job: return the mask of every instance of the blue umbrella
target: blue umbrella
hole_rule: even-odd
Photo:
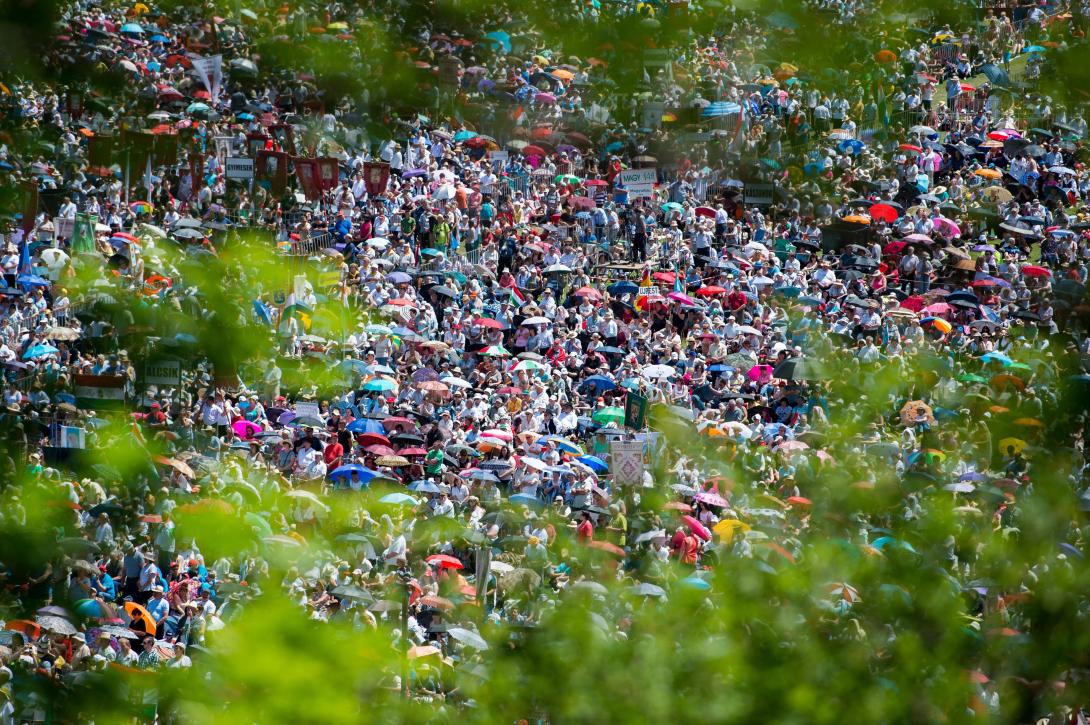
[[[707,369],[711,372],[734,372],[735,368],[729,365],[721,363],[710,365]]]
[[[599,474],[608,472],[608,465],[601,459],[595,456],[589,455],[579,456],[577,460],[586,465]]]
[[[453,140],[458,143],[472,139],[477,137],[479,135],[477,133],[472,131],[466,130],[461,130],[454,135]]]
[[[372,433],[385,434],[385,430],[380,421],[367,418],[357,418],[346,426],[346,431],[353,434]]]
[[[706,591],[712,588],[710,583],[705,580],[695,576],[691,576],[684,579],[680,580],[680,584],[688,588]]]
[[[622,281],[611,284],[607,287],[607,291],[612,295],[635,294],[639,291],[639,287],[636,283],[629,281]]]
[[[341,478],[350,481],[352,473],[357,473],[361,481],[365,484],[369,483],[372,479],[379,475],[378,473],[358,464],[346,464],[335,469],[328,475],[332,481]]]
[[[412,483],[408,488],[408,490],[421,493],[429,493],[436,494],[440,492],[439,487],[433,482],[425,480],[420,480]]]
[[[48,280],[39,276],[30,274],[20,274],[17,278],[17,283],[21,286],[29,288],[36,287],[49,287],[52,283]]]
[[[337,369],[344,372],[350,372],[361,375],[369,374],[373,374],[373,369],[361,360],[355,359],[345,359],[340,361],[336,365]]]
[[[503,31],[494,31],[484,35],[484,39],[489,40],[497,44],[502,49],[505,54],[510,54],[512,50],[512,47],[509,34]]]
[[[983,354],[980,359],[986,362],[1001,362],[1005,367],[1013,363],[1012,359],[1004,353],[994,351]]]
[[[509,499],[510,503],[517,505],[521,505],[532,506],[539,509],[542,505],[542,502],[535,496],[527,494],[514,494]]]
[[[384,378],[376,378],[366,383],[363,387],[363,391],[374,392],[385,392],[394,390],[396,388],[396,384],[392,381]]]
[[[166,36],[157,33],[151,36],[150,41],[154,43],[165,43],[170,41]]]
[[[387,275],[387,281],[396,284],[405,284],[412,281],[412,277],[406,273],[401,271],[395,271]]]
[[[121,26],[120,32],[125,33],[143,34],[144,32],[143,28],[139,24],[135,23],[126,23]]]
[[[618,141],[614,141],[606,145],[605,150],[608,152],[614,152],[618,151],[622,149],[624,145],[623,143]]]
[[[1046,50],[1043,46],[1037,45],[1032,45],[1025,48],[1023,52],[1030,53],[1042,53]]]
[[[56,347],[46,344],[40,344],[30,347],[23,356],[23,359],[29,360],[48,355],[58,353],[59,351]]]
[[[249,121],[255,118],[253,114],[247,112],[243,112],[236,115],[236,118],[239,120]]]
[[[602,375],[594,375],[583,380],[579,387],[593,387],[600,391],[614,390],[617,386],[616,382]]]
[[[837,147],[841,152],[845,152],[853,154],[858,154],[864,147],[864,143],[856,139],[847,139],[840,141]]]

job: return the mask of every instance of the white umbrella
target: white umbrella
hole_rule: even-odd
[[[640,373],[645,377],[651,379],[658,379],[672,376],[676,374],[677,370],[671,366],[655,364],[647,366]]]
[[[761,275],[756,277],[755,277],[750,280],[751,284],[759,286],[771,285],[774,281],[766,276]]]
[[[110,226],[100,223],[96,222],[95,227],[95,233],[102,233],[111,232],[112,230]]]
[[[525,457],[520,460],[526,467],[543,472],[549,469],[549,465],[539,459],[530,457]]]
[[[975,490],[975,486],[970,482],[958,482],[945,485],[943,488],[945,490],[957,493],[971,493]]]
[[[466,380],[458,377],[451,376],[448,376],[440,378],[441,381],[451,387],[466,388],[472,388],[473,384]]]
[[[381,237],[374,237],[366,241],[366,245],[373,248],[384,249],[390,244],[389,240]]]
[[[159,238],[166,238],[167,234],[166,231],[159,227],[154,225],[144,223],[146,224],[141,224],[141,231],[151,236]]]
[[[571,268],[570,268],[565,265],[557,263],[559,264],[554,264],[547,267],[542,271],[545,273],[563,273],[572,272]]]
[[[735,330],[740,334],[750,334],[759,336],[763,336],[761,332],[754,328],[750,326],[740,326]]]
[[[525,319],[521,324],[525,326],[533,325],[546,324],[550,324],[551,320],[543,316],[535,316]]]
[[[1060,174],[1077,175],[1075,171],[1067,167],[1061,166],[1055,166],[1050,168],[1048,172]]]
[[[57,269],[63,267],[70,259],[68,255],[62,250],[53,248],[49,248],[41,251],[41,259],[49,269]]]
[[[433,194],[434,199],[442,201],[453,199],[455,194],[455,188],[447,183],[438,187]]]
[[[496,560],[490,562],[489,567],[492,572],[499,573],[507,573],[514,570],[514,566],[510,564],[500,561],[494,561]]]

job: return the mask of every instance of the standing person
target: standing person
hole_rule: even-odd
[[[633,227],[631,257],[632,261],[637,262],[642,262],[646,260],[647,231],[646,220],[641,207],[637,206],[630,211],[633,215],[633,219],[632,223]]]

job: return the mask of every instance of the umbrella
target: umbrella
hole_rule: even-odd
[[[125,611],[129,614],[132,619],[134,624],[138,623],[142,624],[146,633],[154,633],[156,630],[156,624],[154,619],[150,614],[147,609],[135,602],[125,602],[124,607]]]
[[[906,403],[902,406],[899,415],[904,426],[912,426],[916,424],[918,418],[922,415],[926,422],[934,425],[935,419],[931,407],[921,400],[914,400]]]
[[[380,503],[396,505],[406,505],[417,506],[420,502],[415,498],[403,493],[391,493],[379,499]]]
[[[365,602],[369,603],[374,601],[373,597],[367,590],[355,585],[343,585],[332,590],[331,594],[341,599],[346,599],[359,602]]]
[[[489,646],[487,642],[477,633],[471,630],[459,627],[453,627],[447,630],[447,634],[453,639],[463,644],[478,650],[487,650]]]
[[[464,564],[459,560],[452,556],[441,554],[436,554],[426,558],[426,562],[437,566],[444,569],[464,569]]]
[[[593,413],[592,418],[594,421],[603,424],[623,422],[625,415],[624,410],[619,407],[606,407],[598,410]]]
[[[693,516],[686,514],[681,517],[681,519],[687,526],[694,535],[706,541],[711,541],[711,532],[700,522]]]
[[[55,616],[37,616],[35,622],[44,630],[64,636],[70,636],[76,634],[78,630],[73,624],[63,617]]]

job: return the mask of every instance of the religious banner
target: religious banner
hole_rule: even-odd
[[[297,179],[301,189],[308,200],[315,200],[320,198],[322,189],[319,180],[318,163],[316,159],[298,158],[293,160]]]
[[[287,185],[288,155],[283,152],[267,150],[262,150],[257,153],[256,164],[256,179],[259,184],[269,189],[274,196],[280,196],[284,191]]]
[[[116,136],[105,134],[98,134],[88,139],[88,165],[91,167],[98,167],[107,168],[115,163],[114,155],[115,145],[117,140]]]
[[[385,193],[390,175],[390,166],[388,163],[372,162],[366,162],[363,166],[364,176],[364,180],[367,193],[373,196]]]
[[[275,124],[268,127],[268,131],[275,140],[280,150],[292,155],[296,154],[294,135],[294,128],[288,124]]]
[[[248,155],[255,158],[259,152],[268,149],[270,137],[262,133],[249,133],[246,137],[246,146]]]
[[[321,190],[326,191],[336,188],[339,182],[339,163],[336,158],[328,157],[323,157],[316,160],[318,172],[318,180]]]

